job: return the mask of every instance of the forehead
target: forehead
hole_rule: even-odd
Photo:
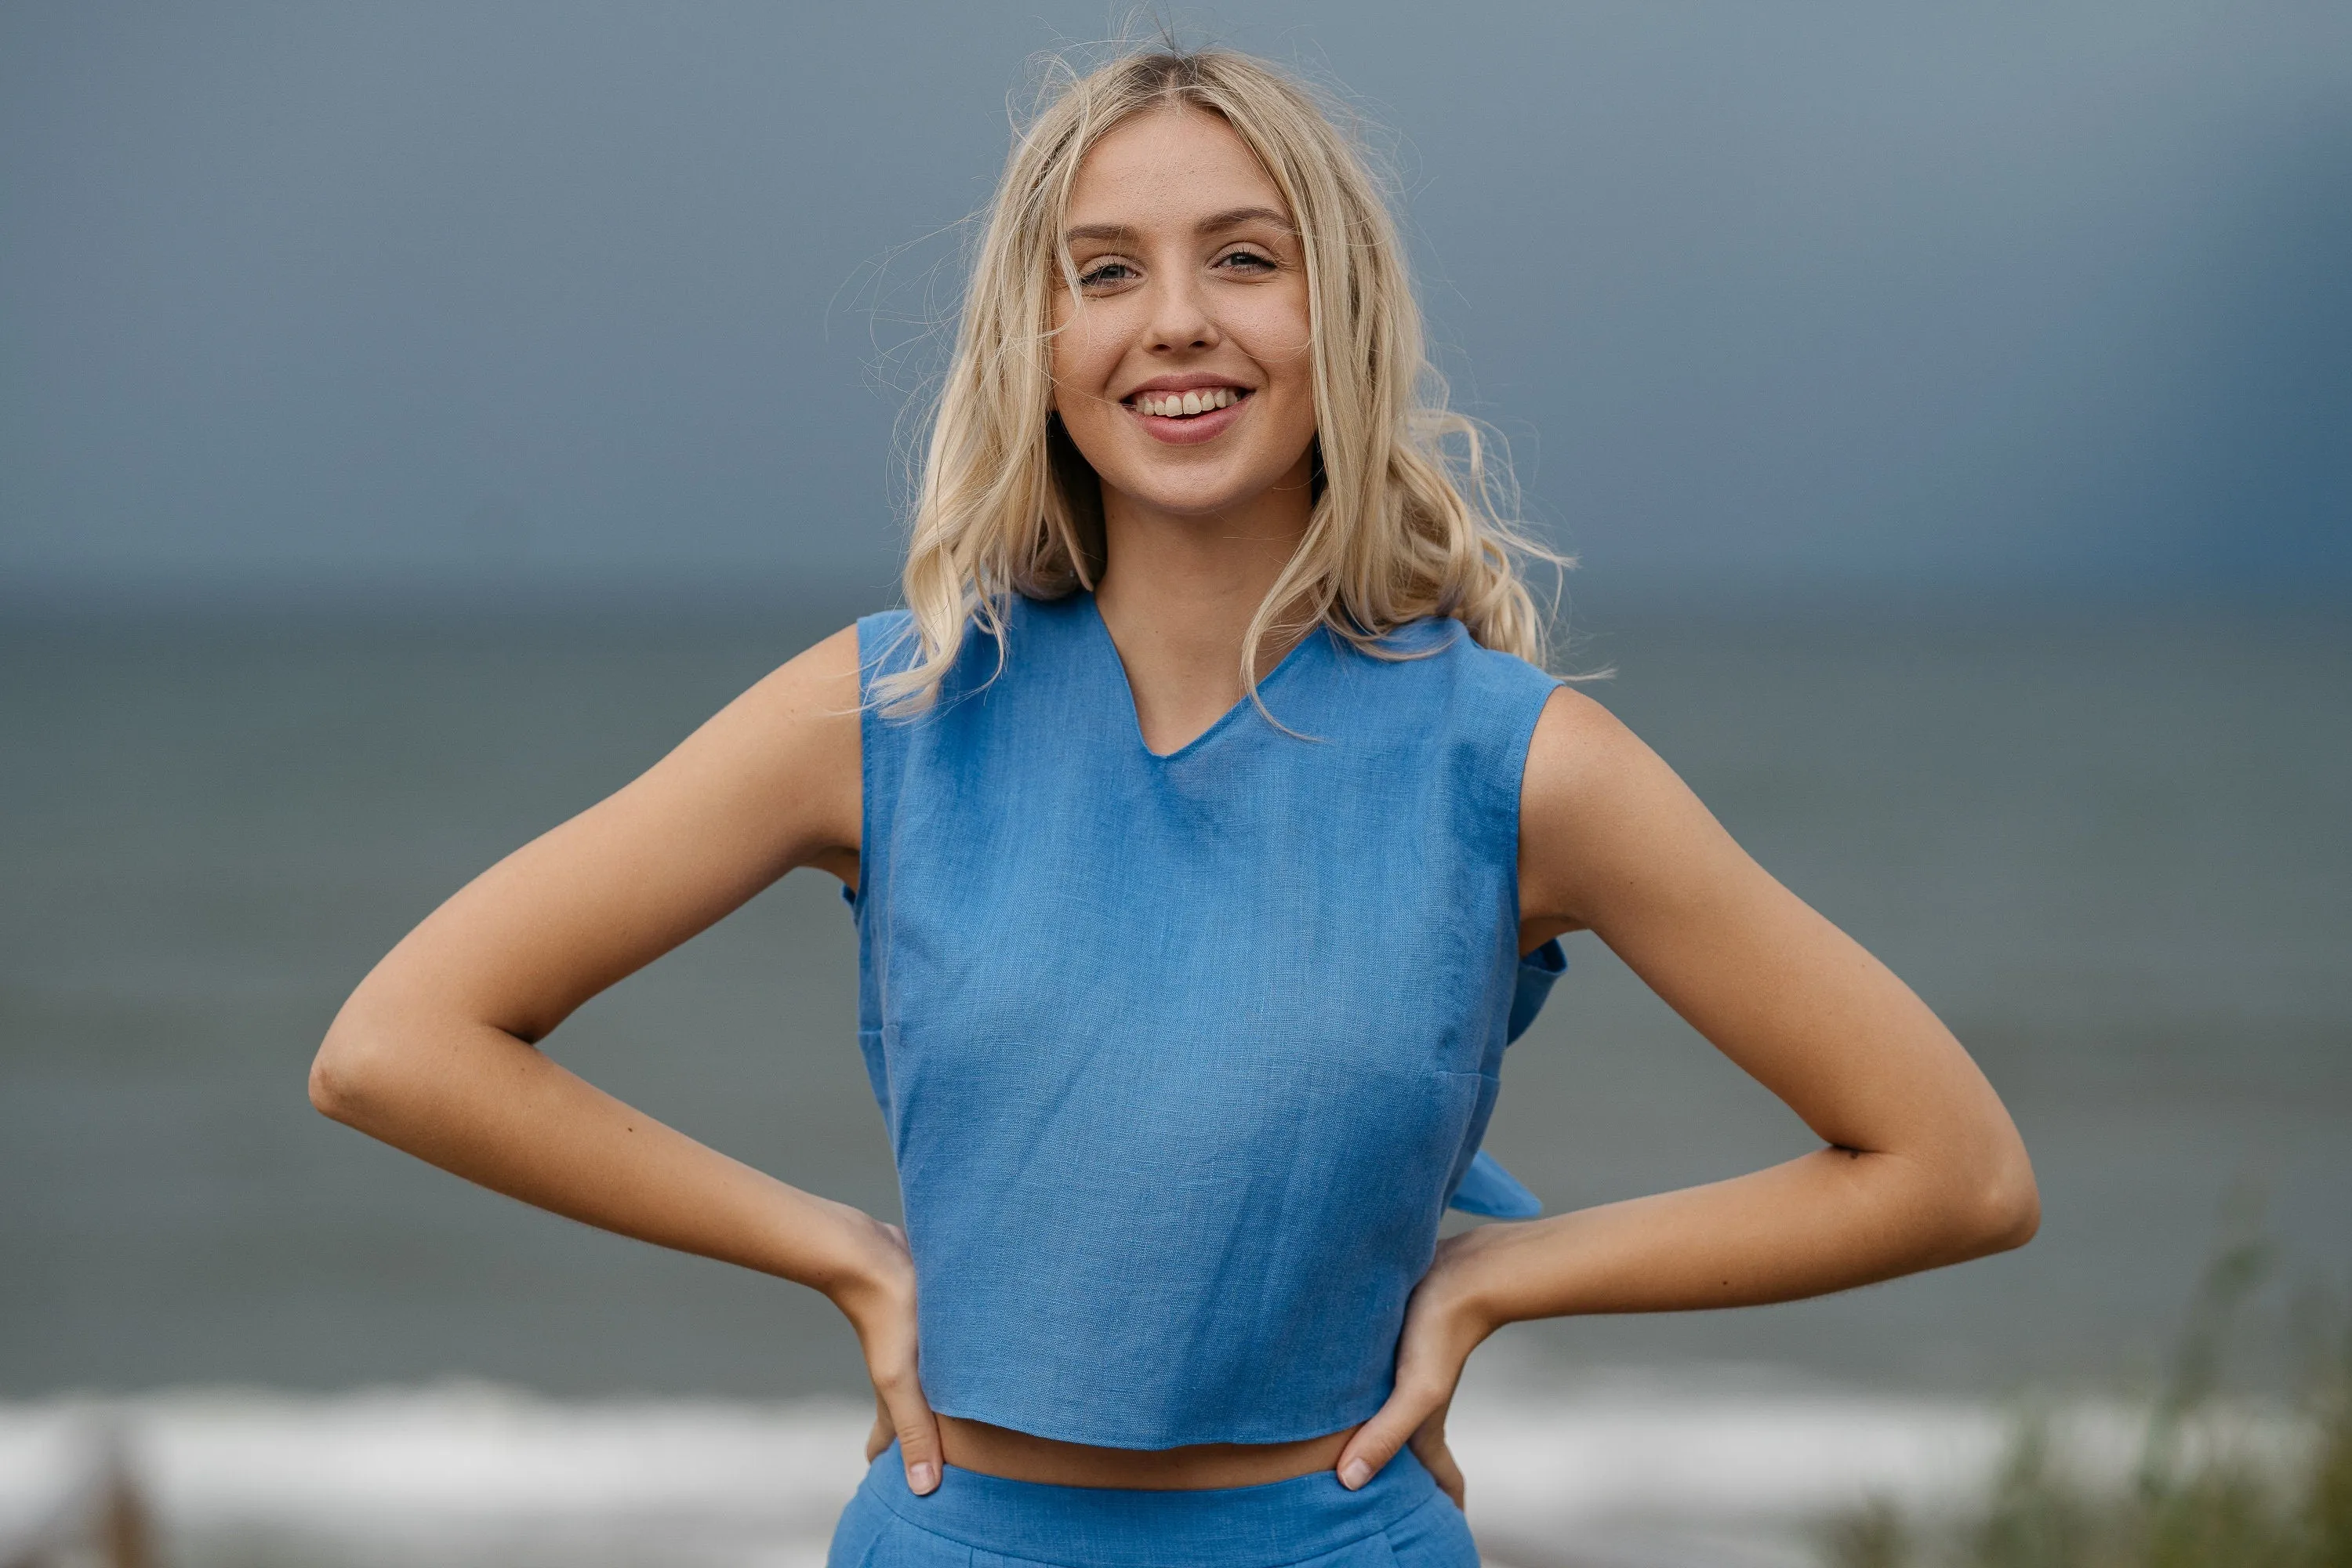
[[[1193,108],[1176,106],[1142,111],[1115,127],[1090,149],[1080,164],[1072,191],[1068,220],[1072,226],[1108,224],[1134,227],[1188,226],[1202,216],[1255,206],[1287,211],[1279,190],[1248,146],[1222,117]]]

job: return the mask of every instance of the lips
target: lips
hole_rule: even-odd
[[[1211,439],[1236,422],[1254,390],[1208,376],[1164,377],[1136,390],[1122,405],[1153,438],[1170,445],[1189,445]]]
[[[1139,392],[1130,402],[1139,413],[1155,417],[1192,417],[1229,406],[1247,395],[1247,390],[1223,384],[1201,389],[1160,394]]]

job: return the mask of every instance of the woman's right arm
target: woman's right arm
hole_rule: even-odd
[[[587,1084],[535,1047],[584,1001],[722,918],[792,868],[809,865],[855,878],[861,815],[857,657],[854,627],[825,639],[754,686],[626,787],[499,861],[436,910],[369,973],[335,1017],[310,1070],[310,1100],[323,1113],[468,1180],[592,1226],[799,1282],[823,1291],[851,1319],[918,1492],[936,1485],[939,1439],[915,1373],[914,1272],[898,1228],[774,1179],[690,1139]]]

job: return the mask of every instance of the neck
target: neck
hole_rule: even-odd
[[[1312,514],[1307,464],[1304,458],[1296,472],[1244,505],[1219,513],[1179,515],[1147,506],[1104,487],[1105,566],[1096,595],[1097,609],[1121,656],[1146,742],[1154,752],[1171,752],[1204,730],[1244,695],[1239,659],[1247,627],[1301,542]],[[1256,675],[1263,678],[1288,649],[1294,637],[1267,638],[1257,651]]]

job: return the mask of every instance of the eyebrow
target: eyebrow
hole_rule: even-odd
[[[1258,222],[1269,223],[1286,232],[1294,232],[1288,216],[1276,209],[1264,206],[1247,206],[1213,215],[1196,225],[1195,233],[1204,236],[1223,232]],[[1126,225],[1081,225],[1066,230],[1065,244],[1096,240],[1123,242],[1137,238],[1137,231]]]

